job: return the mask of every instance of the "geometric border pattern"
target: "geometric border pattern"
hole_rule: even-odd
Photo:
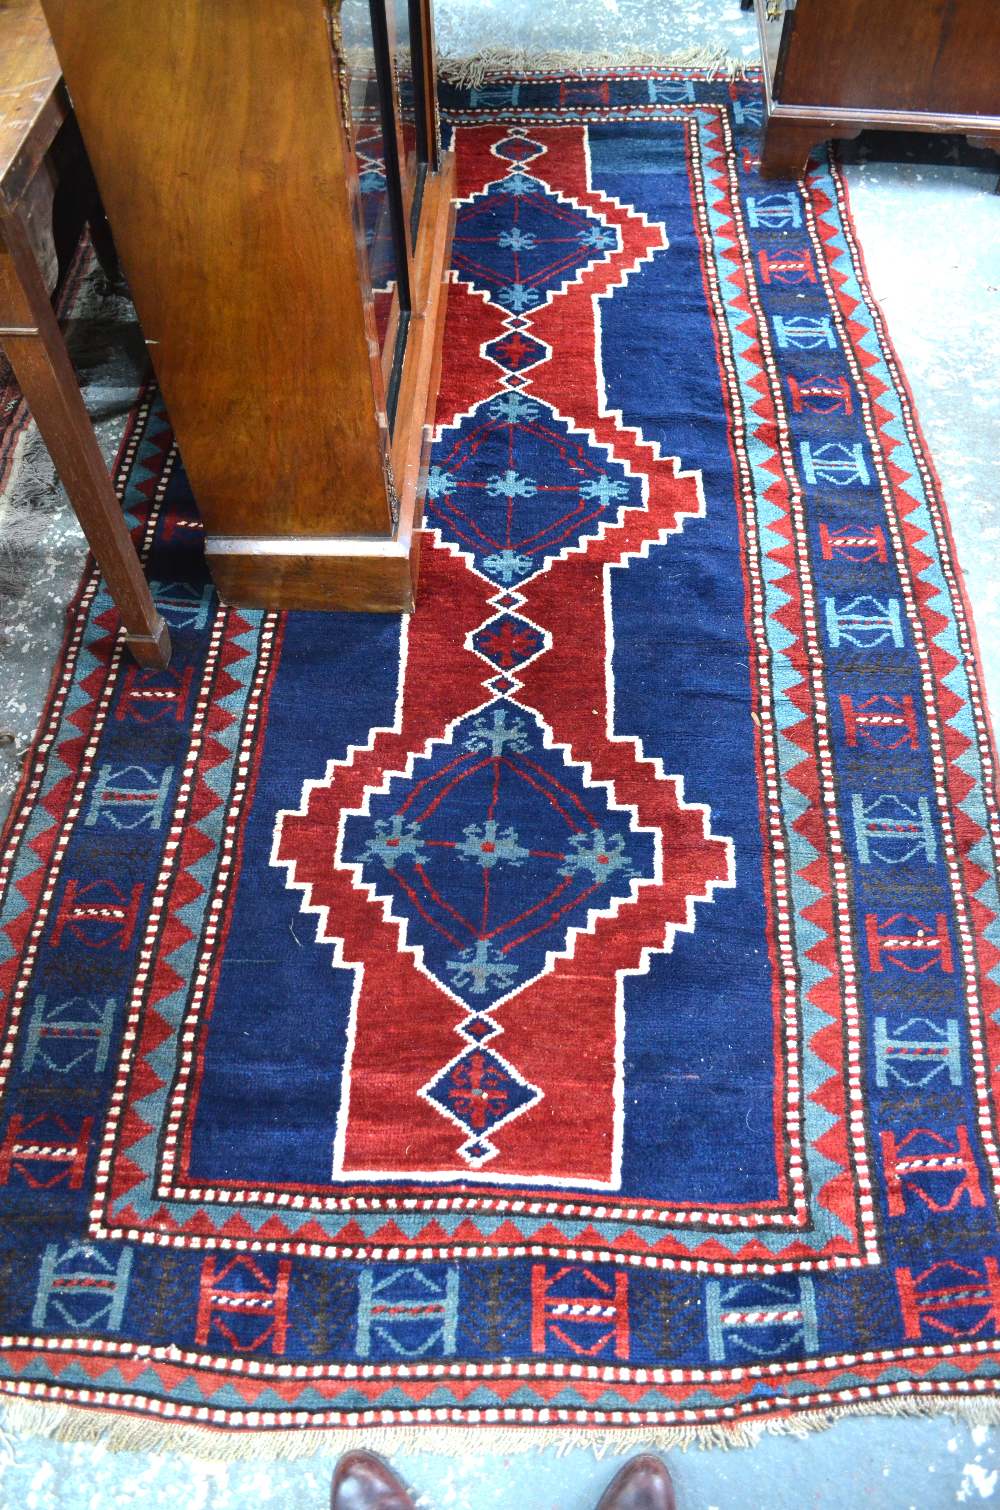
[[[756,86],[709,84],[692,72],[642,70],[500,79],[451,102],[458,128],[673,119],[686,131],[705,249],[733,423],[752,425],[757,444],[738,448],[740,503],[762,549],[747,554],[769,626],[800,616],[816,652],[757,702],[774,752],[766,766],[788,807],[794,872],[812,885],[788,942],[813,973],[793,1005],[807,1050],[805,1118],[837,1087],[849,1135],[831,1165],[828,1199],[854,1240],[827,1260],[801,1249],[780,1255],[741,1233],[692,1259],[706,1232],[689,1232],[684,1255],[656,1250],[658,1216],[627,1213],[633,1246],[615,1249],[586,1207],[507,1242],[502,1197],[491,1230],[438,1247],[413,1238],[423,1218],[405,1199],[368,1219],[364,1195],[346,1196],[356,1238],[336,1248],[358,1326],[348,1345],[316,1347],[314,1363],[285,1356],[289,1296],[313,1303],[329,1273],[329,1230],[311,1214],[297,1236],[276,1220],[279,1202],[235,1211],[228,1191],[199,1192],[200,1208],[175,1221],[156,1195],[131,1226],[132,1178],[154,1176],[153,1122],[159,1043],[111,1095],[121,1120],[79,1189],[95,1190],[89,1242],[71,1255],[46,1250],[31,1317],[0,1337],[0,1388],[12,1394],[229,1428],[474,1424],[601,1428],[693,1427],[904,1400],[948,1403],[997,1393],[1000,1301],[995,1201],[1000,1175],[996,1115],[1000,1030],[996,753],[978,682],[974,636],[937,483],[854,239],[844,185],[834,166],[815,165],[804,189],[751,190],[759,99]],[[15,978],[65,904],[63,858],[126,674],[115,615],[91,566],[70,617],[66,645],[4,845],[1,981],[7,1013],[0,1077],[17,1068],[30,997]],[[159,595],[197,647],[196,733],[171,817],[193,803],[159,901],[173,935],[166,953],[148,928],[132,989],[159,1012],[179,985],[169,967],[205,929],[194,917],[210,876],[197,833],[212,846],[252,793],[251,731],[280,649],[280,622],[230,610],[207,614]],[[879,1121],[879,1091],[908,1057],[930,1056],[957,1074],[953,1039],[934,1030],[926,961],[953,982],[973,1116],[958,1138],[927,1127],[946,1098],[909,1079],[917,1125],[905,1137]],[[118,466],[127,512],[145,551],[152,546],[174,459],[162,411],[147,399],[130,425]],[[914,653],[921,704],[832,693],[822,671],[827,647],[851,643],[860,654],[900,640]],[[933,783],[893,810],[865,795],[845,810],[831,780],[846,732],[853,772],[864,776],[894,740],[926,739]],[[129,1294],[147,1315],[152,1269],[165,1247],[193,1297],[188,1346],[118,1337]],[[915,892],[902,906],[867,907],[887,866],[916,843],[941,863],[949,888],[943,928]],[[821,367],[783,383],[782,340],[828,343],[848,365],[847,395]],[[823,453],[809,440],[810,417],[847,400],[863,449]],[[837,500],[863,467],[879,516],[829,512],[819,538],[809,532],[809,499]],[[828,331],[773,312],[769,290],[799,278],[809,300],[822,300]],[[251,1338],[220,1319],[231,1295],[250,1296],[262,1319]],[[73,1328],[74,1291],[110,1293],[107,1318]],[[830,592],[830,582],[877,581],[874,565],[893,571],[899,609],[889,612],[883,587]],[[832,851],[812,825],[837,820],[830,887],[819,884],[819,856]],[[38,1142],[4,1143],[10,1168],[31,1173]],[[434,1197],[435,1218],[487,1203],[466,1193]],[[831,997],[847,1006],[837,1053],[823,1015]],[[913,1032],[886,1010],[905,991],[915,1004]],[[490,1357],[489,1316],[505,1305],[500,1357]],[[684,1214],[672,1212],[671,1242],[683,1247]],[[63,1323],[46,1309],[59,1281]],[[374,1318],[392,1312],[410,1331]]]

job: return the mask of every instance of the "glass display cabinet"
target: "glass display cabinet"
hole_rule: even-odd
[[[409,609],[414,601],[421,479],[438,376],[451,231],[453,162],[440,150],[430,0],[178,0],[153,8],[131,0],[42,0],[204,527],[209,568],[225,602],[272,608]]]

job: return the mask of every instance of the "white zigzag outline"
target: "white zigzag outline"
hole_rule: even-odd
[[[570,541],[548,558],[531,575],[511,584],[503,584],[478,569],[472,552],[444,535],[441,527],[423,522],[422,531],[452,555],[462,560],[471,572],[489,585],[495,594],[505,591],[519,592],[528,584],[574,554],[585,555],[594,542],[602,541],[610,529],[619,527],[626,512],[648,508],[649,480],[647,473],[635,469],[629,459],[620,457],[610,443],[598,440],[593,429],[581,426],[546,400],[527,393],[520,394],[526,401],[535,403],[570,428],[571,435],[585,441],[594,449],[603,453],[623,469],[627,478],[638,480],[641,485],[641,496],[638,502],[624,501],[613,515],[599,521],[595,531],[575,543]],[[643,439],[638,429],[617,424],[616,411],[605,410],[605,417],[616,420],[617,428],[625,435],[631,430],[643,445],[649,446],[656,454],[655,460],[671,462],[674,479],[693,481],[698,506],[693,510],[679,515],[676,523],[661,530],[658,539],[680,532],[687,520],[705,517],[706,508],[701,469],[683,469],[677,456],[664,456],[658,442]],[[434,437],[435,445],[441,441],[446,431],[456,429],[480,409],[512,391],[504,389],[481,401],[446,425],[436,426]],[[632,549],[625,549],[625,558],[636,553]]]
[[[702,470],[684,467],[679,456],[665,452],[659,440],[646,437],[640,425],[625,425],[623,410],[608,406],[603,376],[600,301],[611,299],[641,267],[651,263],[656,253],[670,249],[665,225],[593,185],[589,130],[584,136],[587,189],[647,228],[660,231],[663,243],[635,256],[618,268],[613,282],[602,292],[593,294],[595,342],[595,369],[598,385],[598,410],[600,417],[611,420],[620,435],[632,438],[636,445],[649,450],[652,462],[670,464],[673,480],[693,482],[698,508],[682,515],[668,533],[679,533],[686,519],[704,517],[706,508]],[[512,391],[547,410],[579,437],[620,465],[629,479],[638,478],[643,486],[640,503],[624,503],[614,516],[600,522],[596,531],[576,544],[567,544],[542,564],[536,572],[508,588],[514,592],[574,553],[585,554],[593,541],[603,540],[608,529],[619,527],[625,510],[648,506],[649,488],[648,474],[635,469],[629,459],[619,456],[613,444],[597,440],[596,432],[555,407],[552,403],[522,388],[501,387],[493,394],[433,428],[432,442],[437,445],[485,406]],[[503,586],[477,569],[472,554],[444,536],[439,527],[427,525],[426,517],[422,529],[455,556],[461,559],[474,574],[499,591]],[[451,269],[451,279],[488,305],[492,303],[488,293],[476,288]],[[559,293],[581,282],[583,273],[596,264],[589,263],[561,286]],[[578,210],[590,209],[538,180],[551,192]],[[529,327],[523,332],[547,348],[551,354],[552,348]],[[479,354],[496,366],[484,349],[496,338],[481,343]],[[625,259],[623,246],[606,260],[613,266],[616,257]],[[471,203],[483,190],[456,202]]]
[[[684,921],[666,921],[662,944],[643,946],[638,964],[616,970],[614,1114],[611,1181],[574,1181],[574,1186],[604,1190],[620,1188],[624,1113],[624,981],[627,976],[648,974],[652,954],[670,952],[677,932],[694,932],[696,903],[711,903],[715,890],[736,885],[733,839],[713,833],[708,805],[685,800],[683,776],[666,772],[659,757],[646,756],[640,736],[614,733],[613,630],[611,620],[611,569],[626,569],[630,558],[648,558],[650,544],[662,543],[675,530],[669,527],[630,551],[618,563],[607,563],[604,570],[606,635],[606,733],[609,743],[631,745],[637,762],[651,766],[655,779],[672,784],[679,810],[701,813],[703,838],[725,847],[726,877],[709,880],[700,893],[686,895]],[[349,1118],[350,1074],[364,964],[346,957],[343,937],[330,930],[329,906],[313,901],[313,884],[298,880],[295,859],[280,859],[278,854],[285,816],[306,817],[313,791],[331,785],[338,769],[352,767],[357,756],[371,751],[379,733],[400,733],[410,621],[402,619],[399,674],[393,725],[373,727],[365,744],[351,746],[344,757],[329,760],[323,777],[305,780],[298,809],[281,809],[276,816],[270,864],[286,870],[286,888],[303,893],[300,912],[317,917],[316,942],[333,947],[332,965],[353,970],[354,976],[331,1178],[385,1179],[399,1176],[399,1170],[343,1171],[344,1146]],[[578,936],[594,933],[599,920],[617,918],[622,907],[638,899],[639,887],[662,885],[662,837],[660,830],[639,824],[635,805],[618,801],[612,780],[595,780],[589,761],[574,758],[568,745],[553,738],[551,729],[538,711],[512,697],[505,699],[533,718],[543,731],[543,748],[562,752],[567,764],[579,770],[587,789],[604,788],[608,809],[628,814],[636,832],[651,834],[654,844],[654,876],[631,880],[628,896],[610,898],[608,907],[588,909],[587,923],[569,927],[562,949],[548,950],[540,972],[491,1004],[491,1013],[552,971],[559,960],[572,958]],[[379,895],[376,883],[361,880],[361,865],[342,860],[343,833],[347,817],[369,815],[371,795],[387,795],[392,779],[412,777],[415,761],[429,756],[434,745],[443,743],[456,725],[497,704],[493,696],[449,722],[443,734],[428,737],[421,748],[409,753],[404,768],[384,772],[380,784],[366,789],[360,807],[340,811],[334,865],[353,874],[355,888],[381,905],[383,920],[396,926],[399,948],[411,954],[417,968],[465,1013],[467,1004],[424,966],[422,945],[407,941],[408,920],[393,913],[393,897]],[[415,1180],[476,1179],[476,1173],[465,1170],[412,1172]],[[483,1175],[490,1183],[551,1183],[550,1178],[533,1179],[529,1176]],[[531,1108],[526,1104],[509,1119]]]
[[[645,225],[662,231],[663,246],[651,248],[618,270],[615,280],[601,293],[592,295],[595,330],[595,368],[599,385],[599,413],[612,420],[617,430],[651,451],[654,461],[671,463],[673,478],[693,481],[698,505],[693,512],[680,514],[674,524],[663,527],[654,538],[647,538],[639,546],[625,549],[617,561],[604,564],[606,723],[605,732],[610,743],[631,745],[637,763],[651,766],[656,780],[672,783],[678,810],[701,813],[703,839],[725,846],[726,874],[723,879],[708,881],[700,895],[686,895],[684,922],[667,922],[662,944],[643,946],[638,965],[616,970],[615,1037],[616,1049],[612,1165],[611,1181],[575,1181],[574,1186],[604,1190],[620,1189],[624,1115],[624,982],[627,977],[649,974],[651,955],[670,952],[677,932],[694,932],[696,904],[712,902],[716,890],[735,887],[735,847],[732,838],[713,833],[709,805],[685,800],[683,775],[666,772],[659,757],[646,756],[641,737],[614,732],[613,626],[611,596],[611,570],[625,569],[632,558],[648,559],[650,546],[665,543],[670,535],[681,533],[687,520],[706,517],[702,470],[683,468],[679,456],[665,454],[658,440],[645,438],[640,427],[625,425],[622,410],[609,408],[602,378],[600,300],[611,298],[641,265],[651,262],[655,253],[670,247],[664,226],[592,186],[589,133],[585,133],[585,152],[588,189]],[[404,618],[401,636],[399,674],[393,726],[372,728],[366,745],[351,746],[343,758],[329,761],[324,776],[304,782],[299,808],[278,811],[270,864],[287,869],[286,886],[304,893],[299,911],[319,917],[315,941],[333,946],[333,965],[351,968],[355,974],[348,1028],[332,1174],[332,1178],[398,1178],[400,1171],[352,1171],[342,1176],[347,1121],[349,1117],[350,1066],[353,1053],[357,1003],[365,966],[345,959],[343,938],[329,932],[329,907],[313,902],[311,884],[297,881],[294,860],[278,859],[284,816],[305,816],[313,790],[330,785],[338,768],[352,766],[357,755],[371,750],[379,732],[400,733],[407,653],[409,621]],[[429,737],[422,750],[409,754],[404,771],[385,772],[380,786],[366,791],[361,808],[341,812],[334,863],[354,872],[355,886],[382,904],[383,920],[397,924],[400,947],[412,953],[418,968],[465,1011],[467,1006],[423,966],[423,947],[406,943],[407,920],[392,915],[392,897],[378,897],[375,884],[360,881],[360,865],[344,865],[341,856],[344,822],[348,816],[367,815],[370,795],[386,793],[393,776],[410,776],[415,759],[426,755],[461,720],[492,705],[495,697],[449,723],[444,735]],[[613,516],[599,522],[596,532],[576,544],[566,544],[531,576],[535,578],[574,553],[585,554],[593,541],[603,540],[609,529],[618,527],[626,510],[648,506],[649,475],[636,471],[628,458],[619,457],[611,444],[598,440],[592,428],[582,426],[547,401],[528,393],[523,397],[542,406],[579,436],[622,467],[627,477],[641,480],[640,504],[624,503]],[[540,973],[492,1004],[491,1012],[550,972],[558,959],[571,957],[580,933],[593,933],[599,919],[617,917],[622,905],[636,900],[640,885],[662,884],[662,837],[659,830],[637,827],[637,831],[654,834],[657,877],[652,880],[633,879],[628,897],[613,898],[609,909],[588,909],[588,923],[570,928],[562,951],[548,951]],[[609,808],[639,817],[633,805],[617,802],[611,781],[593,781],[589,762],[573,759],[567,745],[557,743],[541,715],[511,694],[506,699],[537,719],[543,728],[543,747],[561,750],[569,764],[581,770],[586,787],[605,786]],[[476,569],[472,553],[443,537],[440,528],[423,529],[498,593],[504,588]],[[503,389],[435,428],[433,439],[437,443],[485,405],[512,389]],[[463,1179],[481,1178],[493,1184],[552,1183],[527,1176],[486,1175],[481,1177],[466,1169],[457,1172]],[[440,1181],[455,1178],[456,1171],[413,1172],[411,1179]],[[452,269],[451,278],[486,303],[492,303],[488,293],[475,288]],[[579,210],[589,209],[545,183],[547,188],[562,201]],[[582,274],[595,264],[589,263],[560,287],[560,293],[581,280]],[[471,203],[483,190],[456,202]],[[524,582],[510,585],[511,593],[518,593]],[[525,1105],[509,1119],[531,1108]]]
[[[625,551],[618,561],[604,564],[603,591],[605,615],[605,641],[606,737],[611,744],[631,745],[637,764],[651,764],[657,780],[672,783],[679,810],[701,813],[702,835],[705,841],[725,846],[726,876],[719,880],[709,880],[700,895],[686,894],[684,924],[667,925],[663,945],[643,946],[638,965],[616,970],[615,1042],[616,1050],[614,1104],[613,1157],[616,1176],[615,1188],[620,1188],[622,1150],[624,1135],[624,1105],[625,981],[628,977],[648,975],[653,954],[672,952],[673,940],[678,932],[694,933],[697,903],[712,903],[716,889],[732,889],[736,886],[735,843],[730,836],[716,834],[712,828],[710,807],[704,803],[686,801],[683,775],[667,773],[660,758],[646,755],[640,736],[620,734],[614,731],[615,707],[615,685],[613,671],[614,638],[611,571],[627,570],[630,559],[648,559],[651,545],[665,544],[670,534],[679,533],[684,520],[679,525],[662,529],[655,539],[646,539],[639,546]],[[702,497],[702,508],[698,517],[704,517],[704,501]]]
[[[478,1134],[465,1123],[444,1103],[434,1100],[429,1093],[432,1085],[454,1068],[468,1053],[471,1044],[465,1040],[456,1055],[431,1077],[427,1084],[419,1088],[417,1094],[437,1112],[452,1121],[465,1137],[465,1144],[480,1141],[488,1151],[476,1159],[461,1146],[458,1151],[475,1170],[481,1168],[498,1155],[500,1150],[491,1142],[492,1135],[538,1104],[544,1097],[544,1092],[523,1076],[502,1054],[491,1048],[490,1051],[511,1076],[526,1089],[534,1093],[532,1099],[521,1104],[493,1123],[488,1131]],[[500,1034],[504,1030],[497,1024]]]
[[[569,745],[555,740],[552,731],[539,711],[513,698],[499,699],[490,694],[483,702],[450,721],[442,734],[429,737],[421,749],[409,752],[403,770],[385,771],[378,786],[366,788],[360,808],[341,810],[334,862],[336,867],[353,873],[355,889],[366,892],[372,900],[382,902],[384,920],[400,925],[399,946],[413,954],[418,968],[466,1013],[475,1010],[423,965],[423,947],[407,940],[407,919],[392,913],[392,897],[379,895],[377,883],[362,880],[362,863],[345,861],[342,856],[344,828],[348,817],[369,817],[371,796],[388,795],[393,778],[411,778],[416,761],[430,756],[435,745],[450,743],[449,736],[458,725],[484,713],[502,701],[512,704],[534,720],[543,732],[542,747],[562,754],[567,765],[578,770],[588,791],[603,788],[609,810],[629,815],[633,832],[652,835],[654,847],[654,876],[647,878],[633,878],[629,884],[629,896],[610,898],[607,908],[588,908],[587,923],[569,927],[563,947],[547,952],[544,964],[537,974],[494,1000],[489,1010],[491,1014],[551,971],[557,961],[574,957],[576,937],[581,933],[594,934],[597,921],[603,918],[616,918],[622,906],[638,900],[638,887],[662,884],[662,851],[660,830],[639,825],[637,810],[634,805],[617,801],[612,780],[594,780],[590,762],[572,757]]]
[[[477,288],[459,273],[458,269],[451,268],[452,278],[508,318],[514,316],[526,317],[548,306],[569,289],[581,284],[583,276],[596,266],[613,263],[614,257],[625,255],[620,226],[609,224],[605,214],[554,187],[540,174],[512,164],[508,169],[468,196],[458,197],[453,201],[456,207],[456,221],[458,208],[473,205],[476,199],[487,196],[493,187],[504,183],[505,179],[516,173],[536,181],[544,191],[562,205],[599,220],[604,229],[615,231],[619,243],[616,248],[594,249],[605,256],[596,255],[580,265],[563,281],[545,291],[539,303],[524,311],[509,310],[491,295],[489,290]],[[653,226],[642,211],[638,215],[615,198],[592,189],[590,181],[588,146],[588,189],[605,199],[607,203],[625,211],[648,226]],[[667,242],[665,227],[657,221],[655,226],[662,231],[665,247]]]

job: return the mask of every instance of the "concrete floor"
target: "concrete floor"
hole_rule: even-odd
[[[956,144],[870,138],[843,148],[854,211],[872,282],[908,377],[941,478],[978,627],[992,707],[1000,707],[1000,506],[995,464],[1000,441],[1000,401],[995,372],[1000,343],[1000,203],[994,195],[996,161]],[[923,1510],[999,1499],[996,1433],[941,1417],[925,1420],[876,1417],[846,1420],[803,1438],[765,1436],[753,1450],[694,1449],[669,1454],[681,1510],[841,1510],[869,1503],[884,1510]],[[307,1510],[326,1504],[333,1458],[326,1454],[292,1464],[199,1464],[176,1455],[112,1454],[100,1446],[61,1445],[5,1429],[0,1409],[0,1506],[23,1505],[25,1510],[196,1507],[220,1510],[252,1505]],[[42,448],[28,435],[10,488],[0,504],[0,728],[12,736],[0,749],[0,811],[9,797],[20,752],[32,732],[58,643],[63,609],[80,568],[81,542]],[[437,0],[438,22],[443,49],[458,56],[499,44],[585,51],[683,50],[705,44],[752,61],[757,47],[752,24],[733,0],[566,0],[555,10],[527,0]],[[396,1460],[427,1510],[523,1507],[527,1510],[589,1510],[617,1465],[587,1452],[544,1449],[525,1454],[448,1457],[426,1453]],[[78,345],[103,443],[110,453],[141,372],[141,341],[127,306],[93,286],[77,311],[84,339]]]

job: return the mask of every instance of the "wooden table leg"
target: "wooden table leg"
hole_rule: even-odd
[[[144,666],[165,667],[170,660],[169,629],[157,611],[87,413],[69,356],[24,224],[15,207],[0,218],[0,340],[28,406],[50,454],[123,621],[132,655]]]

